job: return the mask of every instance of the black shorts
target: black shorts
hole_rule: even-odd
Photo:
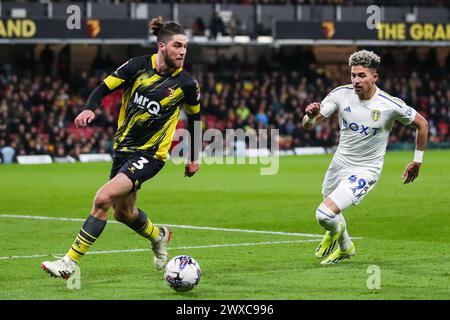
[[[113,158],[113,162],[111,171],[110,175],[110,179],[114,178],[118,173],[124,173],[132,182],[134,186],[132,191],[140,190],[142,183],[156,175],[163,167],[165,163],[164,161],[158,160],[152,157],[137,153],[121,152],[115,152]]]

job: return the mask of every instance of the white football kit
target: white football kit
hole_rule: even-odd
[[[330,197],[342,211],[353,203],[357,205],[375,185],[381,173],[389,135],[396,120],[406,125],[412,124],[417,111],[407,105],[400,99],[391,96],[377,87],[374,96],[368,100],[360,100],[352,85],[347,85],[336,88],[322,101],[320,112],[326,119],[336,111],[338,112],[340,131],[340,140],[336,151],[325,176],[322,188],[323,198]]]

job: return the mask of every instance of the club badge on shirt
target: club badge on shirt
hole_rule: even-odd
[[[371,113],[372,119],[375,121],[379,120],[381,116],[381,112],[378,110],[372,110]]]

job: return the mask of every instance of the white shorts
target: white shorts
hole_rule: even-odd
[[[368,170],[364,170],[363,168],[345,168],[333,162],[332,162],[327,171],[323,182],[322,189],[323,198],[328,197],[334,201],[341,211],[353,204],[358,205],[367,194],[375,185],[380,176]]]

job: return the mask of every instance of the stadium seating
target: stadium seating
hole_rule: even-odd
[[[340,83],[333,74],[319,73],[316,64],[297,66],[290,70],[293,57],[285,57],[276,65],[265,67],[252,65],[243,67],[239,74],[220,69],[219,65],[210,65],[203,69],[212,71],[205,73],[194,73],[202,87],[203,129],[216,128],[223,131],[227,128],[257,129],[264,128],[275,128],[280,130],[280,149],[310,146],[320,146],[331,148],[338,143],[338,126],[335,119],[311,132],[304,131],[300,125],[306,105],[310,102],[319,100]],[[28,154],[70,155],[77,159],[78,153],[112,152],[112,141],[121,100],[121,93],[117,92],[105,98],[92,127],[81,129],[73,127],[73,120],[82,109],[90,90],[101,81],[104,73],[98,72],[88,80],[89,88],[66,83],[57,77],[42,77],[38,73],[25,75],[20,70],[6,71],[0,77],[0,148],[12,145],[18,155]],[[444,65],[438,63],[431,49],[425,61],[419,61],[415,49],[409,51],[407,59],[401,63],[393,58],[393,50],[385,49],[382,58],[385,63],[381,72],[380,87],[414,107],[430,121],[430,142],[446,143],[450,141],[449,129],[450,123],[450,89],[448,78],[450,54]],[[390,141],[393,145],[406,141],[413,142],[414,130],[399,126],[394,129]],[[427,66],[417,68],[412,72],[405,68],[406,63]],[[185,127],[184,119],[178,127]]]

